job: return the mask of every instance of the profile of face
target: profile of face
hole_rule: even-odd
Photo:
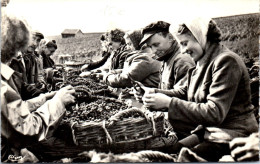
[[[120,42],[116,42],[111,40],[109,43],[110,47],[111,45],[112,50],[116,51],[121,45],[121,43]]]
[[[34,36],[33,39],[33,44],[37,47],[38,47],[41,40],[42,39],[38,36]]]
[[[190,34],[184,33],[186,34],[181,34],[176,37],[178,38],[180,45],[182,54],[183,53],[189,54],[194,61],[195,62],[197,62],[203,55],[203,50],[199,43],[198,42],[192,34]]]
[[[148,39],[146,43],[149,48],[150,46],[152,53],[153,53],[159,57],[163,56],[167,50],[171,47],[173,38],[170,37],[168,33],[165,37],[162,33],[157,33],[155,34]]]
[[[45,46],[43,49],[43,50],[45,54],[45,55],[49,57],[49,56],[53,55],[56,50],[54,47],[49,47]]]
[[[102,41],[101,42],[101,47],[102,51],[108,51],[108,44],[106,40]]]
[[[32,52],[38,47],[41,40],[42,39],[38,36],[33,35],[35,36],[32,37],[32,41],[30,45],[29,46],[27,51]]]
[[[133,51],[135,50],[135,48],[133,44],[133,43],[129,37],[125,37],[124,39],[125,39],[127,49]]]

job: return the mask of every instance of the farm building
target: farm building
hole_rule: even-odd
[[[66,29],[61,33],[62,37],[62,38],[77,37],[83,36],[84,35],[82,31],[79,29]]]

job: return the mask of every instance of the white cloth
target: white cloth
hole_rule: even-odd
[[[211,20],[211,18],[207,17],[197,17],[195,18],[190,18],[186,20],[185,20],[180,24],[185,24],[187,27],[191,32],[195,38],[201,46],[204,51],[206,47],[207,37],[208,27],[209,23]],[[179,29],[174,26],[171,26],[170,28],[170,32],[176,36],[178,34],[177,30]],[[178,42],[178,37],[176,37],[176,38]]]
[[[207,39],[208,26],[210,21],[210,19],[209,18],[205,18],[199,17],[200,18],[193,19],[184,23],[192,33],[193,35],[199,43],[203,49],[204,50],[205,50]]]

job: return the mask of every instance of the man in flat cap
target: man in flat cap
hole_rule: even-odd
[[[43,73],[41,71],[43,68],[43,63],[42,59],[43,60],[40,54],[39,53],[39,44],[42,39],[44,39],[44,35],[41,33],[37,31],[34,31],[33,36],[33,44],[35,47],[34,54],[33,52],[33,57],[35,61],[35,67],[36,67],[35,69],[37,70],[37,74],[35,76],[35,80],[33,81],[40,82],[43,80]]]
[[[157,93],[161,90],[169,90],[180,85],[184,82],[183,78],[185,78],[188,69],[195,66],[193,61],[188,55],[180,53],[179,46],[177,42],[169,31],[170,24],[166,22],[162,21],[157,21],[159,22],[152,23],[147,26],[143,29],[143,38],[139,44],[145,44],[151,48],[152,52],[156,54],[156,60],[163,61],[163,65],[160,72],[160,80],[159,89],[156,89]]]
[[[177,42],[169,31],[170,24],[166,22],[162,21],[157,21],[159,22],[152,23],[145,27],[142,32],[144,36],[139,45],[145,44],[150,47],[152,51],[155,55],[157,60],[163,61],[163,65],[160,71],[160,81],[159,88],[146,88],[147,93],[154,93],[156,94],[153,94],[155,102],[155,106],[148,106],[151,108],[160,109],[160,99],[162,98],[155,93],[162,93],[170,96],[172,89],[181,85],[186,81],[186,76],[188,69],[195,66],[193,60],[186,54],[180,54],[179,46]],[[140,99],[141,98],[137,93],[136,97]]]
[[[26,72],[26,74],[28,81],[29,84],[34,84],[38,82],[39,81],[38,76],[39,78],[39,69],[41,62],[42,59],[40,59],[38,53],[37,55],[37,50],[40,42],[44,37],[42,33],[35,31],[34,30],[32,37],[32,41],[30,45],[28,47],[26,51],[27,52],[23,52],[23,56],[25,64]]]
[[[21,91],[22,89],[21,96],[23,100],[25,100],[30,99],[36,97],[40,94],[44,92],[37,87],[36,88],[36,84],[39,83],[39,78],[38,78],[40,74],[38,66],[40,61],[40,63],[42,63],[41,59],[40,59],[36,56],[37,52],[35,50],[39,45],[40,40],[44,38],[43,34],[42,34],[38,32],[33,32],[32,38],[32,42],[24,52],[18,52],[18,56],[15,58],[13,58],[9,66],[16,71],[21,74],[21,78],[22,82]]]

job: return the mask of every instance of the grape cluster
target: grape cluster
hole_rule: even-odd
[[[67,110],[65,117],[62,119],[66,122],[73,122],[82,123],[92,121],[99,122],[103,120],[107,120],[112,116],[119,112],[119,111],[127,109],[128,107],[125,103],[106,99],[96,99],[98,100],[89,103],[85,102],[82,103],[78,105],[75,105],[71,106],[71,109]]]

